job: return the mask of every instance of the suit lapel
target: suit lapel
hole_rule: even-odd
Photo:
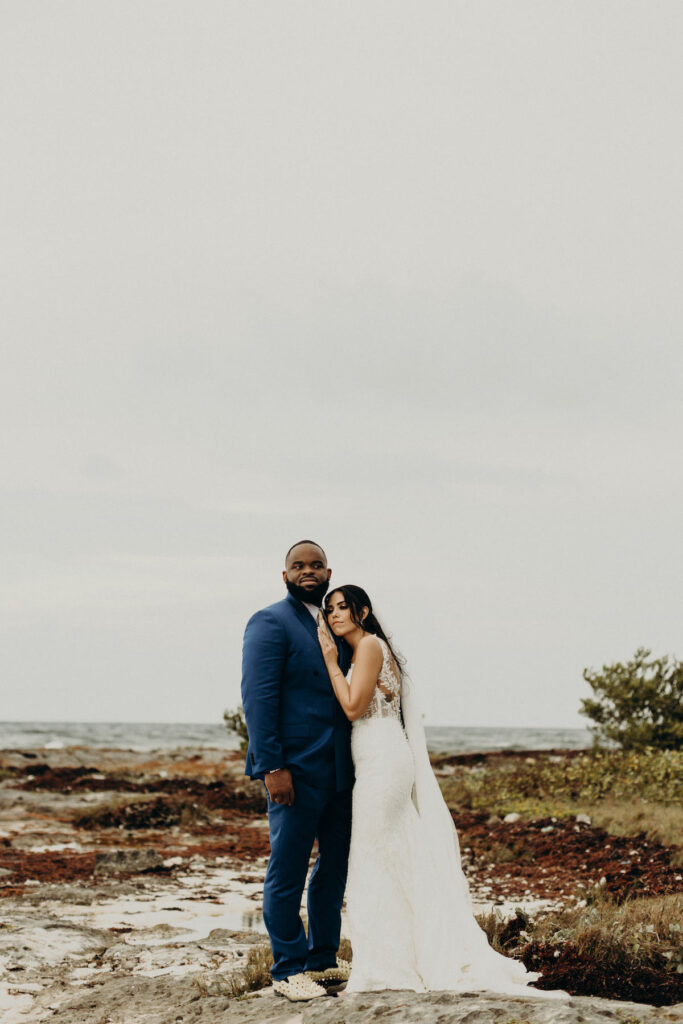
[[[317,632],[317,625],[309,611],[302,602],[299,601],[291,595],[287,595],[286,599],[290,604],[294,610],[299,620],[311,637],[315,644],[317,649],[320,650]]]
[[[303,603],[294,598],[291,594],[288,594],[286,599],[290,604],[305,630],[306,629],[314,643],[317,650],[322,660],[322,652],[320,648],[317,631],[317,624],[308,610]],[[343,644],[335,637],[335,641],[338,652],[338,658],[341,669],[345,674],[348,669],[350,661],[350,650],[348,646]]]

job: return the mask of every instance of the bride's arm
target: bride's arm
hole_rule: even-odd
[[[369,705],[378,680],[383,658],[381,647],[377,639],[370,635],[362,638],[358,646],[350,686],[337,663],[337,648],[324,626],[318,626],[318,635],[324,659],[335,694],[347,718],[352,722],[363,716]]]

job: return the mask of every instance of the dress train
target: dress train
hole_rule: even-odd
[[[346,895],[348,928],[354,957],[347,992],[392,989],[471,991],[479,990],[541,998],[568,998],[567,993],[526,987],[541,975],[527,971],[522,963],[494,951],[473,915],[469,888],[462,869],[457,833],[430,765],[421,717],[414,702],[411,683],[405,676],[400,682],[394,672],[387,643],[377,637],[383,650],[383,663],[375,693],[364,716],[353,723],[351,745],[356,777],[353,795],[352,832]]]

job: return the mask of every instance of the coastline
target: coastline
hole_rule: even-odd
[[[0,964],[0,1016],[5,1024],[44,1020],[98,1024],[110,1018],[114,1024],[157,1020],[134,1002],[135,987],[152,985],[159,1001],[213,1000],[211,985],[242,970],[249,951],[265,941],[261,912],[262,883],[268,854],[268,834],[262,785],[243,776],[243,757],[238,751],[204,747],[149,751],[73,746],[0,751]],[[680,888],[667,848],[644,840],[613,836],[583,821],[507,820],[474,807],[454,813],[476,912],[514,919],[517,908],[528,917],[578,901],[591,885],[606,876],[616,892],[638,879],[654,896]],[[459,769],[478,771],[481,765],[512,757],[533,762],[532,752],[445,755],[433,758],[436,775],[446,781]],[[487,851],[504,846],[521,851],[517,858],[496,860]],[[551,756],[575,758],[577,751],[557,751]],[[91,997],[91,1009],[81,1007],[86,991]],[[183,1022],[195,1019],[182,1010]]]
[[[139,752],[204,748],[239,750],[239,737],[234,733],[230,733],[222,722],[197,723],[121,722],[20,721],[0,721],[0,750],[23,749],[61,749],[73,746],[127,749]],[[553,727],[497,727],[425,725],[427,742],[431,752],[461,753],[508,749],[513,750],[574,749],[591,747],[591,735],[586,729]]]

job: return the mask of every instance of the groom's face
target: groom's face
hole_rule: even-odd
[[[283,580],[311,592],[330,579],[331,570],[327,568],[326,558],[322,550],[313,544],[301,544],[292,549],[288,556],[285,569],[283,573]]]

